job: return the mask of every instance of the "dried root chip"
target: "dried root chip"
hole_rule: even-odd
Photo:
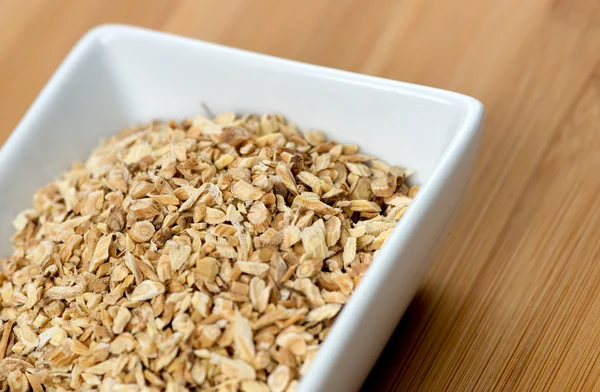
[[[269,265],[264,263],[258,262],[243,262],[239,261],[235,264],[240,270],[241,272],[246,273],[250,275],[261,276],[265,274],[269,269]]]
[[[384,177],[374,179],[371,183],[371,188],[375,196],[382,197],[387,197],[392,196],[396,189],[397,183],[397,177],[391,174]]]
[[[134,216],[139,219],[149,219],[160,214],[160,210],[152,200],[153,199],[140,199],[132,203],[130,209]]]
[[[205,209],[205,213],[204,220],[206,223],[214,225],[222,223],[226,221],[226,213],[216,208],[211,208],[209,207]]]
[[[264,192],[258,188],[247,182],[242,180],[240,180],[232,185],[231,190],[232,194],[236,197],[243,201],[254,201],[260,199],[264,194]]]
[[[314,193],[305,192],[296,197],[293,202],[293,206],[303,207],[307,209],[315,212],[322,215],[335,215],[338,211],[338,210],[329,205],[326,204],[321,201],[320,200],[318,195]]]
[[[152,299],[164,293],[166,289],[162,283],[148,280],[146,280],[136,287],[132,293],[130,299],[135,302],[144,301]]]
[[[340,238],[341,234],[341,220],[337,216],[333,216],[325,222],[325,227],[326,243],[328,247],[332,247],[336,245]]]
[[[121,231],[124,227],[126,222],[125,217],[126,217],[123,208],[118,206],[112,208],[108,216],[107,221],[108,226],[113,232],[117,232]]]
[[[223,169],[233,162],[234,158],[231,155],[227,154],[222,154],[214,163],[214,164],[218,171]]]
[[[321,306],[310,311],[306,316],[305,321],[310,323],[317,322],[332,318],[337,315],[341,308],[341,305],[337,304],[328,304]]]
[[[310,258],[324,260],[327,256],[327,247],[325,239],[325,234],[322,228],[315,224],[313,226],[305,228],[302,232],[301,236],[303,245],[305,252],[306,257]]]
[[[263,202],[258,201],[254,203],[248,212],[248,220],[254,227],[257,232],[261,233],[268,229],[271,222],[271,215]]]
[[[155,232],[155,227],[151,222],[147,221],[143,221],[139,222],[136,222],[132,227],[129,232],[129,234],[134,241],[140,243],[146,242],[150,240],[153,236]]]
[[[311,188],[313,192],[320,195],[322,192],[321,180],[316,176],[309,172],[303,171],[297,174],[297,176],[299,180]]]
[[[221,361],[221,370],[223,374],[227,377],[231,379],[240,380],[254,380],[256,377],[256,373],[254,369],[251,365],[246,362],[242,360],[234,360],[223,358]]]
[[[243,360],[250,362],[254,359],[255,353],[255,349],[252,330],[249,321],[238,313],[234,318],[233,324],[234,330],[234,339],[236,351]]]
[[[197,262],[197,272],[199,277],[209,282],[213,282],[214,281],[219,269],[217,260],[213,258],[203,258]]]
[[[283,365],[279,365],[269,376],[267,380],[267,384],[272,392],[283,392],[286,388],[292,379],[292,372],[288,366]]]
[[[109,255],[109,249],[112,239],[112,235],[106,235],[101,238],[96,245],[92,258],[90,265],[90,272],[94,272],[97,268],[107,260]]]
[[[329,142],[321,131],[302,132],[279,115],[243,115],[225,113],[213,118],[199,116],[182,121],[158,122],[132,127],[102,143],[84,164],[77,164],[59,179],[35,193],[33,208],[21,212],[14,221],[13,254],[0,261],[0,385],[3,390],[113,390],[118,391],[159,390],[239,390],[245,392],[295,392],[300,378],[308,371],[331,326],[420,188],[404,184],[409,172],[358,152],[358,145]]]
[[[242,392],[270,392],[269,388],[264,382],[255,380],[245,380],[241,382],[241,387],[240,387]]]
[[[183,243],[177,242],[172,242],[169,254],[169,258],[171,267],[173,270],[177,270],[181,268],[191,255],[192,250],[191,246]]]
[[[343,258],[344,266],[348,266],[354,259],[356,257],[357,239],[353,237],[349,237],[346,242],[346,244],[344,247],[343,254]]]
[[[284,229],[283,233],[282,248],[290,248],[301,240],[302,236],[302,232],[299,227],[295,226],[289,226]]]
[[[276,173],[280,178],[285,187],[291,192],[297,196],[298,193],[296,182],[292,173],[290,169],[283,163],[279,163],[276,168]]]

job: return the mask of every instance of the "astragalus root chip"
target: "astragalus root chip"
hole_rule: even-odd
[[[76,163],[69,172],[35,193],[33,206],[15,218],[14,253],[0,263],[0,387],[14,391],[34,390],[171,391],[201,390],[240,391],[293,391],[309,368],[330,327],[419,188],[405,186],[405,171],[359,153],[356,145],[336,144],[317,131],[302,132],[279,116],[238,116],[228,112],[210,120],[200,116],[183,122],[155,123],[129,129],[102,143],[85,163]]]

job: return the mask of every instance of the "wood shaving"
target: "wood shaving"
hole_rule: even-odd
[[[0,262],[0,390],[183,391],[295,391],[336,318],[419,189],[404,182],[409,172],[358,153],[357,145],[331,143],[321,131],[302,132],[279,115],[243,116],[225,113],[211,119],[200,116],[180,122],[157,122],[127,129],[102,143],[85,163],[77,163],[59,179],[36,192],[33,207],[20,213],[15,220],[14,253]]]

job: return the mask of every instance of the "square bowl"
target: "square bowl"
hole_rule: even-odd
[[[448,232],[448,225],[473,171],[480,139],[483,110],[481,103],[473,98],[456,93],[290,61],[134,27],[107,25],[94,28],[80,40],[44,88],[0,151],[0,187],[3,191],[3,207],[0,211],[0,256],[10,253],[11,221],[19,211],[30,206],[33,192],[69,168],[73,161],[85,159],[100,140],[127,126],[158,118],[167,119],[188,117],[201,112],[203,102],[215,112],[234,111],[238,113],[280,113],[304,128],[320,128],[335,141],[358,144],[362,151],[390,163],[415,170],[413,182],[424,186],[391,235],[340,314],[307,374],[302,378],[299,388],[301,392],[358,390],[416,291],[426,271],[432,252]]]

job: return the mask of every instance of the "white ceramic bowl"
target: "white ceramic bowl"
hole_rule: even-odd
[[[482,105],[475,99],[451,92],[294,62],[138,28],[108,25],[95,28],[82,38],[55,73],[0,151],[0,188],[3,192],[0,213],[0,256],[10,253],[11,221],[19,211],[30,206],[33,192],[68,168],[73,161],[85,158],[99,141],[128,125],[158,118],[180,118],[203,112],[202,103],[207,104],[213,112],[227,111],[283,114],[303,128],[320,128],[333,140],[358,144],[363,151],[391,163],[416,170],[414,181],[424,186],[339,316],[308,374],[301,381],[300,392],[358,390],[422,281],[432,251],[448,231],[448,224],[471,175],[476,158],[483,114]]]

